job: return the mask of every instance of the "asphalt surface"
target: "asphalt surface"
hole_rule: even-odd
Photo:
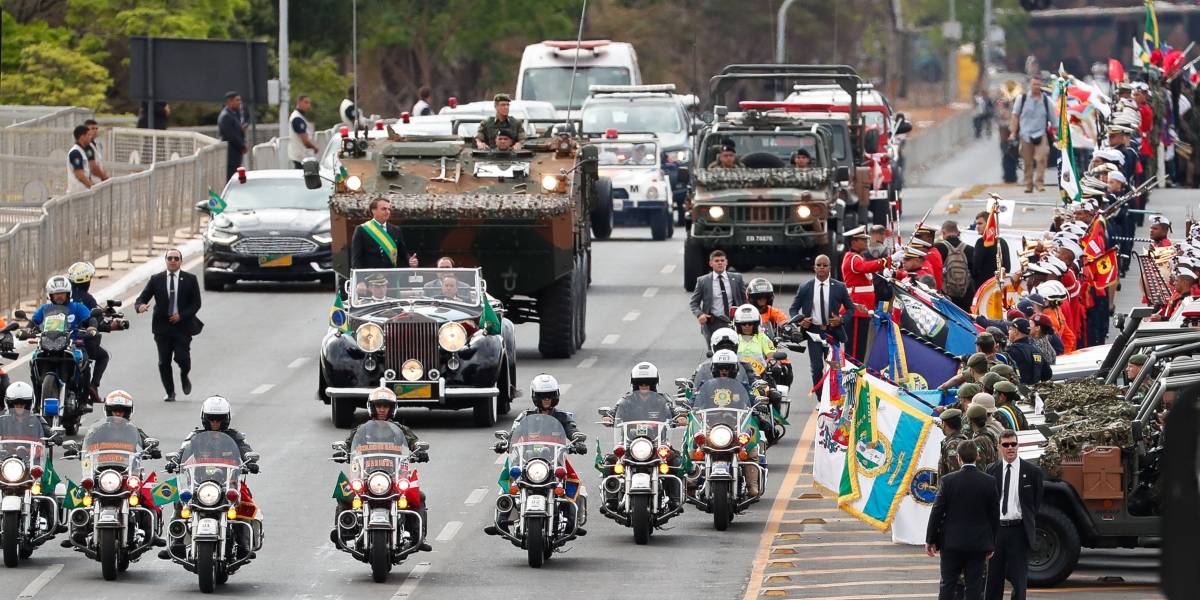
[[[173,404],[163,403],[148,315],[131,315],[133,330],[104,336],[113,357],[102,392],[121,387],[136,397],[135,423],[172,451],[199,421],[200,402],[208,394],[223,394],[233,403],[233,422],[262,456],[262,473],[248,482],[265,516],[265,543],[257,558],[217,590],[218,595],[279,598],[455,598],[482,593],[499,597],[557,596],[609,598],[628,593],[659,598],[740,598],[745,592],[768,516],[813,404],[799,387],[793,392],[792,429],[768,457],[771,470],[765,500],[738,517],[727,532],[715,532],[709,516],[691,507],[643,547],[634,545],[631,532],[598,514],[598,482],[589,454],[573,460],[593,496],[587,528],[589,532],[539,570],[528,568],[523,551],[481,530],[491,523],[498,471],[491,430],[472,427],[469,412],[404,411],[405,420],[431,445],[431,462],[420,466],[420,483],[428,498],[432,552],[413,555],[383,584],[372,583],[368,566],[334,549],[328,539],[334,504],[331,495],[340,466],[328,461],[329,445],[348,434],[331,426],[329,408],[315,398],[317,345],[325,331],[331,293],[310,284],[248,284],[220,293],[204,293],[201,315],[208,327],[193,343],[193,393]],[[614,240],[594,245],[593,283],[588,295],[587,344],[572,360],[543,361],[536,352],[536,325],[518,326],[518,378],[525,385],[537,373],[548,372],[564,384],[563,407],[574,412],[590,446],[611,447],[611,432],[597,424],[596,408],[612,405],[627,388],[628,370],[641,359],[655,362],[668,389],[673,378],[688,376],[705,355],[682,285],[682,229],[671,241],[651,242],[646,228],[618,229]],[[194,575],[149,553],[113,583],[101,580],[99,564],[58,546],[59,537],[42,546],[18,568],[0,570],[0,596],[29,598],[148,598],[199,593]],[[1000,180],[998,161],[989,162],[994,142],[975,144],[922,175],[920,184],[910,175],[904,218],[907,230],[930,206],[941,205],[957,188]],[[777,283],[777,306],[786,307],[803,274],[753,272]],[[1183,220],[1185,192],[1155,192],[1173,219]],[[1107,550],[1115,575],[1132,575],[1130,562]],[[810,381],[806,357],[795,358],[797,383]],[[59,462],[62,475],[79,480],[78,462]],[[886,584],[855,589],[854,593],[888,594]],[[810,560],[836,569],[818,548]],[[13,380],[28,379],[27,366],[12,370]],[[948,217],[943,212],[929,217],[936,224]],[[514,409],[527,406],[527,392]],[[507,428],[511,415],[495,427]]]

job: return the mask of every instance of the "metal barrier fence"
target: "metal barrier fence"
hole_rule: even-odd
[[[66,192],[68,172],[65,152],[59,156],[51,158],[40,158],[0,154],[0,206],[10,202],[42,202]],[[115,163],[105,163],[105,167],[111,178],[134,173],[144,170],[146,166]]]
[[[291,138],[272,138],[266,142],[254,145],[250,152],[255,170],[268,169],[280,169],[278,149],[280,144],[286,145]],[[336,127],[325,130],[317,131],[312,134],[313,143],[323,152],[326,146],[336,133]],[[281,168],[290,168],[292,165],[288,164]]]
[[[6,128],[15,127],[66,127],[73,128],[89,118],[94,118],[94,110],[76,107],[3,105],[0,109],[0,125]]]
[[[216,139],[195,132],[128,128],[102,128],[98,140],[102,164],[107,170],[109,163],[146,164],[191,155],[200,147],[216,143]],[[0,154],[36,157],[65,157],[74,143],[72,128],[23,128],[0,128]]]

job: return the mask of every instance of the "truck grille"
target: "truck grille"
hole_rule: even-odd
[[[437,337],[438,323],[426,320],[405,320],[387,322],[384,326],[386,356],[385,360],[386,368],[394,370],[398,374],[403,363],[410,358],[418,360],[427,372],[430,368],[439,368]]]
[[[285,255],[303,254],[315,252],[318,244],[310,240],[298,237],[283,237],[271,236],[269,237],[255,237],[245,238],[234,243],[231,249],[240,254],[262,256]]]
[[[734,222],[739,224],[746,223],[783,223],[786,219],[788,207],[782,206],[742,205],[734,206]]]

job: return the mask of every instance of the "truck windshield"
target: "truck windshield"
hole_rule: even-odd
[[[807,151],[812,159],[811,167],[823,167],[821,156],[819,137],[809,133],[779,133],[771,132],[763,133],[735,132],[731,131],[708,136],[705,146],[705,164],[715,160],[723,143],[730,140],[734,143],[738,158],[745,158],[751,154],[764,153],[776,156],[786,165],[790,165],[792,155],[798,150],[803,149]]]
[[[572,67],[550,67],[529,69],[524,74],[520,99],[546,101],[551,103],[558,109],[579,108],[588,96],[590,85],[627,85],[631,83],[629,70],[624,67],[580,67],[572,80]],[[571,87],[573,82],[574,87],[573,96]]]
[[[589,104],[582,114],[584,133],[602,133],[611,128],[623,132],[680,133],[684,130],[684,124],[677,104],[664,102],[646,102],[610,102]]]

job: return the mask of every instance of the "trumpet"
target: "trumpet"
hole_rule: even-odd
[[[1152,246],[1147,248],[1147,255],[1158,265],[1163,265],[1168,264],[1175,258],[1177,251],[1175,246],[1159,247],[1154,247]]]

